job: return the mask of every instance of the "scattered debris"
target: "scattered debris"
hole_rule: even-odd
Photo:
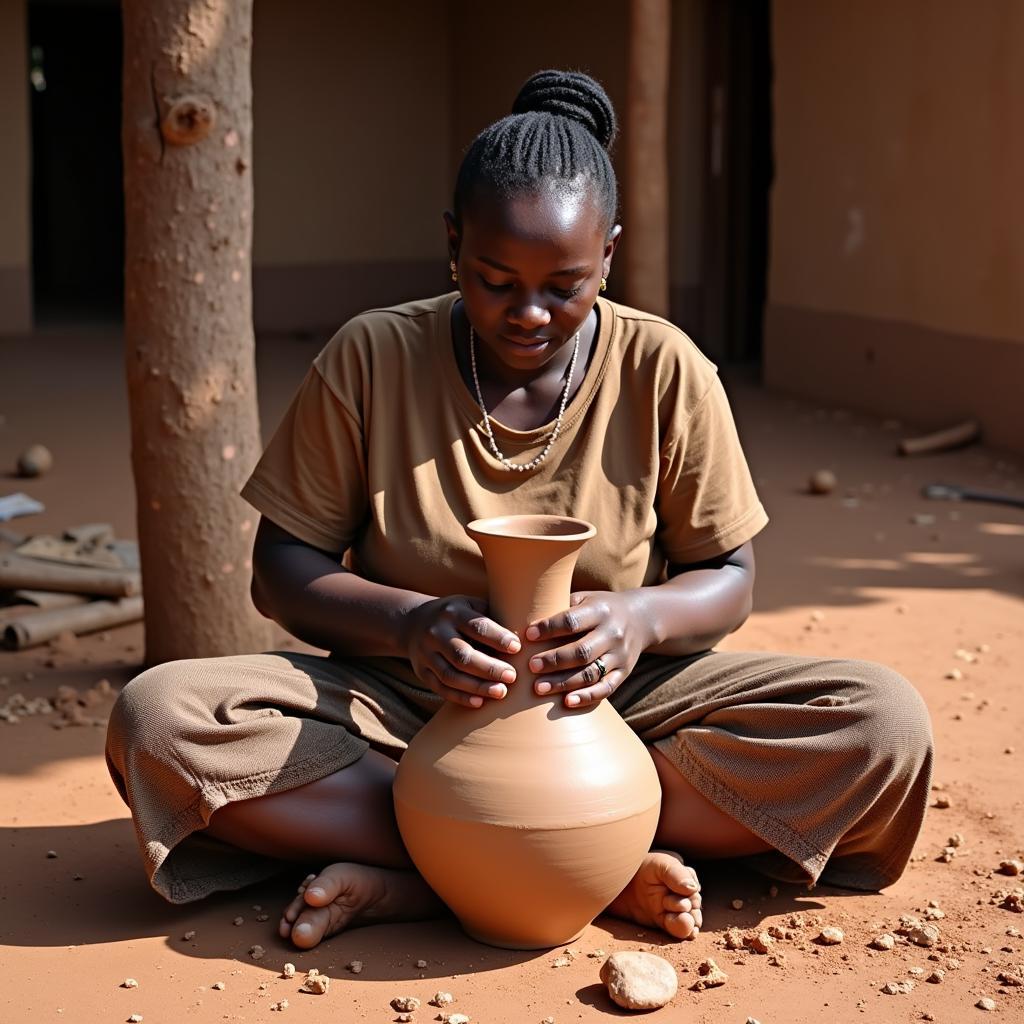
[[[724,985],[728,981],[728,976],[717,964],[712,958],[707,958],[698,965],[698,980],[690,987],[694,991],[701,991],[708,988]]]
[[[1002,984],[1008,987],[1020,987],[1024,986],[1024,964],[1019,964],[1014,968],[1010,968],[998,973],[997,980]]]
[[[313,994],[322,995],[327,993],[329,989],[331,979],[327,976],[320,973],[317,969],[313,968],[308,971],[303,983],[303,988],[307,991]]]
[[[272,1004],[270,1008],[273,1011],[282,1011],[286,1010],[289,1006],[289,1002],[287,999],[283,999],[278,1002]]]
[[[601,947],[595,949],[587,954],[588,958],[603,958],[607,956],[607,952]]]
[[[600,977],[613,1001],[623,1008],[637,1010],[657,1009],[666,1005],[677,992],[678,981],[675,969],[664,959],[654,954],[640,951],[622,951],[610,955],[601,968]]]
[[[844,940],[845,936],[842,930],[836,927],[825,927],[820,932],[816,939],[819,944],[826,945],[834,945],[841,944]]]

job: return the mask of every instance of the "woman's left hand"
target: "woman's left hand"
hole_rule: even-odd
[[[534,655],[529,662],[529,670],[535,674],[534,690],[538,695],[565,692],[564,704],[568,707],[584,707],[609,697],[628,676],[648,644],[649,626],[641,619],[634,596],[627,592],[580,592],[572,595],[570,609],[529,625],[524,638],[531,643],[573,637],[571,642]]]

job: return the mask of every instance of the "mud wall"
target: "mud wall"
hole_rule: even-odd
[[[1024,171],[1024,7],[1015,0],[994,0],[977,6],[909,0],[899,3],[820,4],[811,0],[778,0],[773,6],[775,83],[774,104],[776,179],[772,202],[769,301],[766,326],[765,374],[768,385],[933,426],[967,414],[980,417],[992,443],[1024,450],[1024,408],[1018,398],[1024,371],[1024,205],[1020,186]]]

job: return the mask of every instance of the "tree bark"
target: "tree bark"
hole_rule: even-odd
[[[629,305],[665,317],[669,314],[669,185],[667,143],[671,13],[669,0],[631,0],[624,171],[625,249],[624,299]]]
[[[126,219],[125,337],[137,517],[146,612],[146,661],[151,664],[179,658],[212,656],[264,649],[270,640],[267,625],[251,605],[249,586],[255,514],[237,494],[261,450],[256,400],[251,281],[252,191],[251,0],[124,0],[123,136]]]

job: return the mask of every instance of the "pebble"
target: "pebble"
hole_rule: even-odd
[[[991,1011],[996,1009],[996,1004],[994,1000],[988,997],[982,997],[975,1004],[976,1008],[987,1011]]]
[[[283,1011],[287,1009],[290,1005],[288,999],[283,999],[278,1002],[271,1005],[270,1009],[273,1011]]]
[[[133,1013],[127,1018],[128,1024],[142,1024],[144,1017],[140,1014],[135,1014]]]
[[[231,923],[235,926],[241,926],[244,922],[244,918],[241,916],[236,916]]]
[[[936,945],[940,940],[941,936],[939,930],[935,925],[927,924],[912,928],[907,934],[909,941],[920,947],[930,948]]]
[[[55,850],[48,850],[45,856],[49,859],[55,859],[59,856]]]
[[[929,974],[925,980],[929,983],[938,984],[942,982],[944,978],[945,972],[943,969],[936,969]]]
[[[224,981],[217,981],[210,987],[213,989],[219,991],[223,991],[226,987]]]
[[[842,943],[845,937],[841,929],[834,927],[826,927],[821,930],[816,941],[824,945],[834,945]]]
[[[889,933],[882,933],[874,938],[870,945],[874,948],[878,950],[888,951],[893,949],[896,943],[895,936]]]
[[[735,899],[731,901],[731,908],[738,911],[742,909],[744,905],[744,901],[741,899]]]
[[[768,953],[774,944],[773,939],[767,931],[760,931],[755,935],[744,937],[744,944],[754,952],[754,953],[764,955]]]
[[[421,1002],[418,998],[411,996],[394,997],[390,1002],[391,1008],[398,1012],[412,1012],[420,1008]]]
[[[957,668],[953,668],[945,673],[944,678],[948,680],[959,681],[963,679],[963,674],[961,670]]]
[[[29,478],[37,477],[47,473],[53,466],[53,456],[48,448],[40,444],[34,444],[21,453],[17,461],[18,476]]]
[[[328,992],[330,985],[330,979],[327,975],[322,975],[317,971],[311,970],[307,975],[304,981],[303,986],[305,990],[313,994],[322,995]]]
[[[445,1024],[469,1024],[470,1018],[468,1015],[461,1013],[453,1013],[444,1018]]]
[[[364,966],[362,961],[357,960],[353,960],[347,965],[347,969],[354,974],[358,974],[362,972]]]
[[[905,981],[889,982],[882,986],[881,991],[885,994],[891,995],[902,994],[909,994],[915,987],[914,982],[910,980]]]
[[[951,798],[945,794],[939,794],[936,798],[932,806],[939,809],[949,809],[952,805]]]
[[[413,1013],[409,1012],[399,1013],[395,1018],[396,1024],[411,1024],[415,1018]]]
[[[675,969],[664,959],[654,954],[640,951],[622,951],[610,955],[601,967],[600,976],[612,1000],[622,1008],[634,1010],[650,1010],[665,1006],[676,994],[678,981]]]
[[[196,934],[196,930],[189,930],[184,933],[182,937],[182,941],[190,941],[195,938]]]
[[[429,1001],[430,1004],[440,1008],[449,1005],[455,1000],[451,993],[443,991],[437,991]]]
[[[426,968],[428,965],[426,960],[420,959],[415,962],[415,967],[421,969]]]
[[[282,978],[290,979],[294,977],[297,969],[293,963],[288,962],[283,965],[282,974]]]
[[[1002,874],[1013,876],[1024,874],[1024,862],[1016,859],[1008,859],[1000,862],[998,871]]]
[[[712,958],[707,958],[698,965],[698,980],[690,987],[694,991],[700,991],[712,987],[724,985],[728,981],[728,976],[717,964]]]
[[[134,978],[128,977],[122,982],[121,987],[128,989],[135,989],[139,987],[138,981]]]
[[[808,489],[811,494],[822,495],[826,495],[832,493],[836,487],[838,482],[836,475],[831,470],[825,469],[820,469],[813,472],[808,479]]]
[[[259,960],[263,958],[265,954],[265,949],[261,945],[257,944],[250,947],[249,952],[250,957],[254,960]]]

